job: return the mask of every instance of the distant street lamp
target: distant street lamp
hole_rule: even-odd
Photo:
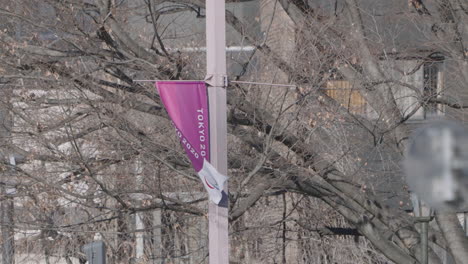
[[[413,203],[415,218],[415,222],[420,223],[421,233],[421,264],[428,264],[428,224],[432,221],[434,217],[434,213],[432,209],[426,206],[418,199],[416,195],[412,194],[412,203]]]
[[[432,207],[438,211],[461,212],[466,212],[468,208],[468,131],[461,125],[449,120],[431,122],[426,126],[415,131],[412,136],[407,151],[404,164],[408,184],[412,193],[412,199],[415,216],[415,221],[421,223],[421,263],[428,264],[428,224],[433,218],[433,214]],[[426,202],[423,204],[420,199]]]
[[[405,160],[405,167],[407,179],[410,189],[414,192],[431,207],[439,211],[463,212],[468,210],[468,131],[460,124],[450,121],[437,121],[431,123],[427,126],[417,130],[412,135]]]

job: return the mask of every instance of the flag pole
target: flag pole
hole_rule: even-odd
[[[207,58],[207,75],[205,80],[208,85],[210,131],[210,141],[211,163],[222,175],[227,175],[227,139],[226,96],[227,77],[226,68],[226,48],[225,25],[225,0],[206,0],[206,36]],[[219,205],[209,201],[209,264],[229,264],[229,259],[228,214],[228,201],[227,197],[228,189],[227,184],[225,184],[223,198]]]

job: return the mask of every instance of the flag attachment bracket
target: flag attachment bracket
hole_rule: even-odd
[[[223,75],[207,74],[204,80],[207,85],[214,87],[220,87],[225,88],[228,86],[229,80],[228,82],[228,77],[225,75]]]

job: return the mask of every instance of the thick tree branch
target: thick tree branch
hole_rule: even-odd
[[[436,219],[444,237],[447,242],[449,251],[451,252],[455,259],[457,264],[464,264],[468,263],[468,238],[464,235],[465,233],[462,228],[459,222],[457,215],[454,213],[450,213],[438,212],[436,215]]]

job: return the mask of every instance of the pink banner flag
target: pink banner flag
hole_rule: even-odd
[[[220,174],[210,163],[210,158],[209,115],[207,87],[203,81],[197,82],[186,82],[182,81],[178,82],[162,82],[156,82],[156,87],[160,95],[160,97],[175,127],[177,135],[189,158],[194,168],[197,172],[212,201],[217,204],[221,201],[224,184],[227,179],[225,175]]]

